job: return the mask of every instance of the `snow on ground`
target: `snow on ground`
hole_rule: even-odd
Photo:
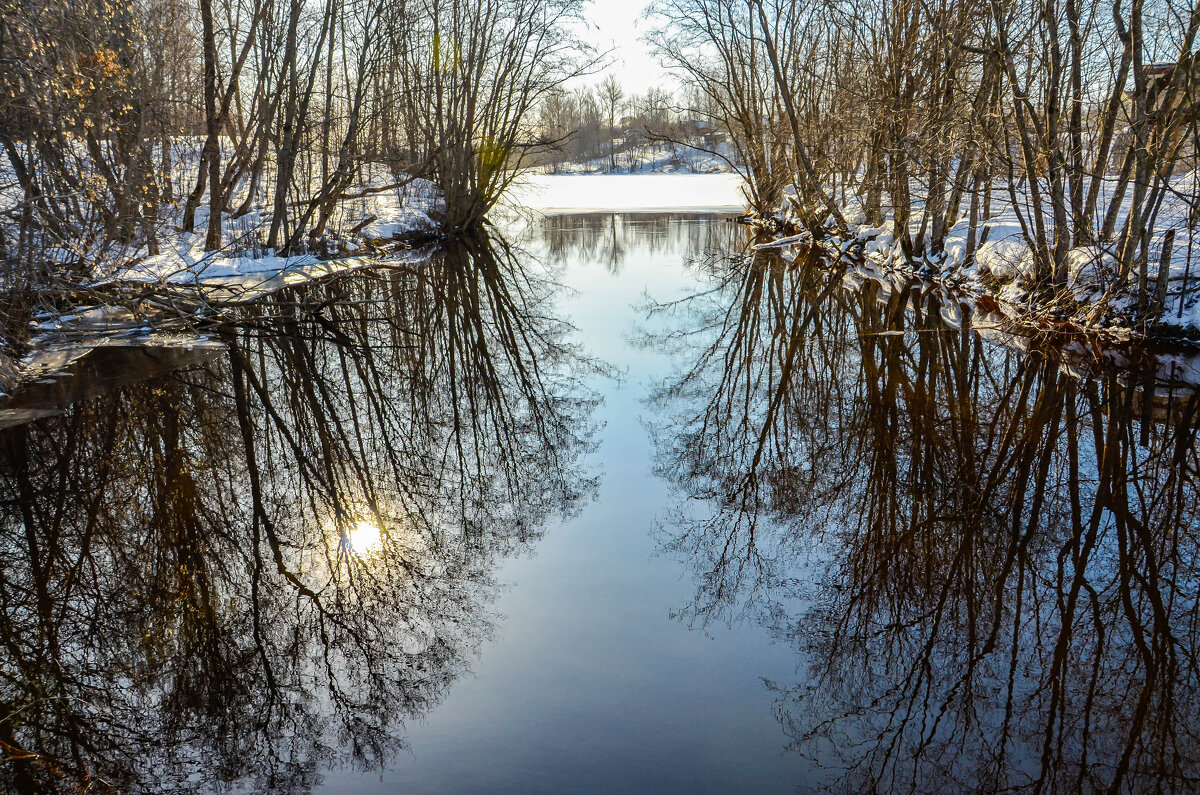
[[[926,276],[946,278],[977,294],[989,294],[1013,306],[1030,307],[1032,299],[1028,289],[1033,280],[1034,258],[1020,223],[1022,215],[1031,226],[1026,190],[1015,188],[1021,206],[1020,217],[1010,198],[1008,186],[997,184],[993,189],[990,214],[979,222],[987,238],[977,249],[972,262],[965,261],[968,231],[967,198],[955,224],[947,232],[942,256],[924,256],[910,264],[894,234],[891,219],[878,227],[867,223],[860,203],[853,199],[842,210],[850,226],[850,239],[862,245],[862,253],[877,265]],[[1151,285],[1157,278],[1161,244],[1167,228],[1177,230],[1170,263],[1167,299],[1160,323],[1184,329],[1200,329],[1200,262],[1194,262],[1195,230],[1189,226],[1190,206],[1184,198],[1195,194],[1200,184],[1200,172],[1188,172],[1172,178],[1173,192],[1162,205],[1150,247],[1147,269]],[[1068,253],[1068,288],[1083,310],[1075,320],[1085,321],[1087,306],[1106,304],[1114,311],[1128,310],[1134,302],[1127,294],[1113,293],[1121,288],[1114,278],[1116,243],[1081,246]],[[923,187],[915,180],[911,187],[913,202],[908,231],[916,242],[922,227]],[[1101,188],[1098,219],[1107,211],[1111,189],[1107,184]],[[789,243],[804,248],[807,234],[777,241],[773,244],[785,249]],[[780,213],[798,226],[799,222],[788,205]],[[1118,214],[1117,230],[1124,228],[1125,209]],[[850,248],[850,240],[837,245],[842,253]],[[1047,208],[1046,230],[1054,228]],[[928,228],[924,249],[930,249]]]
[[[287,258],[269,258],[283,263],[278,267],[272,266],[255,269],[223,271],[215,274],[204,273],[201,278],[183,281],[185,285],[194,285],[205,302],[211,304],[247,303],[275,291],[359,269],[380,266],[393,267],[404,264],[424,263],[432,256],[433,244],[414,248],[398,248],[385,254],[368,254],[321,261],[311,256]]]
[[[311,271],[312,278],[329,274],[338,261],[353,267],[360,258],[348,257],[323,261],[311,253],[285,257],[262,247],[271,220],[264,207],[242,216],[223,220],[224,248],[214,251],[204,251],[206,212],[197,212],[197,231],[163,238],[159,254],[142,258],[130,266],[117,269],[104,281],[129,281],[177,285],[202,283],[215,280],[230,281],[288,273],[301,277]],[[416,231],[433,231],[437,226],[428,215],[440,199],[436,187],[426,180],[417,179],[400,186],[382,190],[380,184],[391,180],[389,176],[375,175],[351,189],[361,195],[340,201],[331,221],[330,230],[356,230],[344,237],[332,234],[335,243],[348,254],[361,248],[361,241],[385,239]]]
[[[132,281],[175,284],[195,283],[217,278],[226,278],[278,271],[315,263],[318,259],[310,253],[286,258],[257,250],[249,250],[239,254],[231,254],[226,250],[204,251],[203,246],[205,234],[201,231],[192,234],[183,233],[173,242],[169,250],[147,258],[128,268],[114,274],[112,281]]]
[[[852,294],[861,294],[867,282],[874,282],[879,288],[875,293],[876,303],[889,306],[897,294],[915,292],[904,305],[907,313],[925,305],[926,296],[932,293],[938,297],[941,319],[948,327],[961,330],[966,327],[992,344],[1020,352],[1027,352],[1035,348],[1042,354],[1051,356],[1064,366],[1066,372],[1081,378],[1094,377],[1097,373],[1114,370],[1131,370],[1142,374],[1151,366],[1156,392],[1161,396],[1169,396],[1172,390],[1184,386],[1192,388],[1200,386],[1200,351],[1183,348],[1131,341],[1096,345],[1094,338],[1084,337],[1035,338],[1023,332],[1012,317],[1000,311],[985,309],[969,294],[933,281],[914,282],[912,278],[896,269],[881,267],[870,258],[861,262],[849,264],[842,275],[842,285]],[[905,334],[905,331],[884,331],[879,334]],[[908,334],[916,332],[908,325]]]
[[[741,212],[747,204],[742,190],[743,180],[737,173],[718,174],[541,175],[533,175],[511,190],[506,202],[514,207],[554,213],[571,213],[612,210],[625,211],[718,211]]]
[[[127,281],[176,285],[262,273],[279,273],[318,262],[318,257],[307,254],[285,258],[266,248],[273,208],[270,193],[264,188],[255,193],[255,200],[242,215],[222,218],[222,245],[217,251],[203,251],[209,212],[207,194],[195,211],[193,233],[181,232],[184,201],[165,202],[159,207],[155,235],[159,253],[151,255],[145,240],[127,246],[104,239],[102,232],[94,227],[80,230],[78,239],[51,243],[41,253],[47,260],[71,265],[77,271],[89,271],[92,279],[104,283]],[[321,240],[314,246],[325,259],[344,259],[360,250],[365,241],[382,241],[416,232],[437,230],[433,219],[444,206],[439,190],[432,182],[397,173],[381,162],[360,163],[346,197],[337,202]],[[159,177],[171,184],[174,196],[183,197],[193,189],[203,143],[198,137],[181,137],[171,143],[171,171]],[[0,161],[0,231],[17,240],[19,232],[16,225],[24,195],[7,159]],[[248,177],[242,177],[226,198],[228,208],[241,207],[248,193]],[[89,173],[90,155],[82,149],[72,153],[82,174]],[[269,165],[258,182],[264,186],[273,183]],[[298,216],[304,208],[295,202],[290,213]],[[309,186],[314,194],[321,186]]]
[[[195,233],[182,233],[168,221],[159,232],[160,254],[147,256],[145,250],[121,252],[104,262],[93,261],[93,279],[85,286],[96,289],[98,298],[115,287],[114,304],[74,307],[61,314],[43,314],[34,319],[27,352],[17,361],[0,349],[0,395],[14,387],[58,378],[97,349],[117,347],[191,349],[211,343],[191,325],[213,314],[213,307],[252,301],[278,290],[362,268],[424,262],[432,255],[429,245],[412,248],[403,240],[383,249],[367,250],[363,242],[388,240],[410,232],[437,231],[430,214],[438,212],[441,198],[434,184],[425,180],[404,180],[367,165],[362,179],[348,191],[353,196],[339,202],[329,223],[325,259],[311,252],[284,257],[263,246],[269,227],[269,211],[262,205],[239,217],[223,219],[222,249],[203,251],[208,208],[199,207]],[[153,295],[197,308],[195,317],[182,318],[152,301],[142,306],[142,299]],[[140,308],[136,313],[122,305],[132,287]]]

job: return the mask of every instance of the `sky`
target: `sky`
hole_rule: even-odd
[[[609,59],[612,63],[605,71],[582,79],[584,84],[594,84],[610,73],[615,75],[628,93],[643,93],[650,87],[670,87],[674,84],[668,73],[659,66],[640,39],[651,23],[641,17],[648,0],[591,0],[585,11],[589,28],[585,34],[586,40],[600,51],[612,49]]]

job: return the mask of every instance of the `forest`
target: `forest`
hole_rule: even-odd
[[[628,92],[616,77],[610,74],[594,85],[582,84],[568,90],[564,87],[549,93],[541,103],[536,121],[540,138],[553,144],[537,154],[537,164],[549,174],[576,173],[695,172],[705,173],[742,171],[743,165],[721,119],[714,115],[701,92],[652,87],[642,94]]]
[[[63,298],[115,283],[175,283],[268,269],[304,256],[317,263],[348,256],[379,257],[395,238],[471,235],[524,171],[731,170],[744,175],[749,219],[790,244],[812,244],[997,296],[1033,315],[1077,328],[1180,336],[1200,331],[1200,305],[1192,261],[1200,207],[1199,72],[1194,53],[1200,6],[1181,0],[819,0],[656,0],[644,11],[645,40],[678,84],[632,95],[606,70],[608,54],[583,43],[586,0],[196,0],[4,0],[0,8],[0,244],[7,338],[20,344],[31,318],[64,310]]]
[[[336,253],[338,236],[347,233],[343,202],[425,182],[436,185],[435,222],[451,232],[476,226],[532,152],[542,145],[529,124],[532,110],[546,93],[593,62],[569,32],[580,19],[580,0],[420,0],[398,3],[378,0],[227,0],[119,2],[115,0],[7,0],[0,9],[0,140],[4,148],[3,222],[0,226],[7,288],[16,295],[53,275],[95,275],[160,253],[177,234],[202,236],[200,252],[229,248],[286,255],[317,247]]]
[[[1196,298],[1191,258],[1199,213],[1196,38],[1200,5],[1176,0],[896,0],[797,2],[786,0],[657,0],[649,10],[657,25],[650,38],[660,57],[683,73],[726,127],[745,167],[750,201],[757,215],[796,231],[853,242],[868,254],[911,271],[956,278],[1084,327],[1164,321],[1190,326]]]

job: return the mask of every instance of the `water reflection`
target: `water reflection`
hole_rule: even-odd
[[[472,244],[411,264],[279,294],[241,313],[220,335],[225,347],[190,368],[117,389],[0,434],[0,758],[0,789],[24,793],[206,791],[225,786],[253,791],[304,792],[334,760],[376,767],[403,744],[403,723],[436,705],[492,628],[493,567],[537,538],[550,518],[575,512],[595,485],[582,469],[594,399],[579,381],[588,363],[567,343],[567,327],[546,309],[550,283],[490,244]]]
[[[611,274],[619,275],[632,246],[643,257],[663,252],[701,252],[724,251],[735,247],[745,238],[745,229],[722,216],[690,213],[579,213],[538,217],[530,231],[532,238],[540,242],[548,261],[557,265],[572,260],[602,263]]]
[[[971,330],[972,319],[935,292],[886,288],[868,279],[856,290],[843,290],[843,274],[809,259],[790,264],[762,251],[751,258],[712,262],[703,272],[709,286],[674,314],[669,330],[649,340],[689,363],[654,394],[658,471],[677,487],[681,500],[661,528],[663,545],[690,561],[699,587],[684,616],[699,625],[749,614],[798,651],[802,675],[794,682],[773,682],[778,717],[793,749],[809,756],[832,789],[851,791],[1189,791],[1200,774],[1200,749],[1191,719],[1200,706],[1197,414],[1200,396],[1174,391],[1169,410],[1144,417],[1138,376],[1097,367],[1092,379],[1079,379],[1057,358],[991,344]]]

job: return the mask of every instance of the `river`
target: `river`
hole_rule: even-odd
[[[1200,751],[1190,723],[1200,694],[1197,411],[1187,352],[1115,349],[1085,340],[1033,340],[1009,333],[1001,319],[939,289],[809,257],[789,263],[770,251],[747,252],[747,230],[716,213],[584,213],[540,217],[421,260],[286,289],[228,312],[202,336],[97,348],[35,394],[0,407],[0,613],[3,782],[14,791],[43,792],[88,783],[99,792],[745,792],[1187,788],[1200,772]]]

